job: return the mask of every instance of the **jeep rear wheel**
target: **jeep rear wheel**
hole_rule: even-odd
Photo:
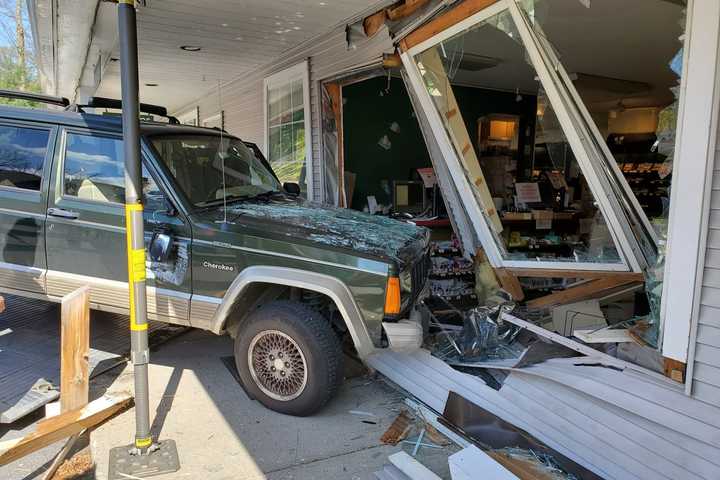
[[[342,354],[340,344],[330,324],[321,314],[299,302],[277,301],[262,307],[249,315],[235,340],[235,359],[239,374],[247,391],[265,406],[278,412],[299,416],[310,415],[324,406],[336,392],[342,376]]]

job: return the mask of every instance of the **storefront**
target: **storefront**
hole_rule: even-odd
[[[350,18],[309,40],[280,48],[272,42],[305,28],[304,19],[321,11],[319,6],[269,20],[278,38],[260,39],[272,53],[236,75],[220,70],[236,52],[227,44],[249,40],[229,34],[234,16],[227,5],[227,21],[181,43],[172,69],[190,68],[182,77],[194,87],[162,91],[145,88],[154,103],[168,103],[182,122],[221,128],[259,146],[285,181],[299,182],[306,197],[344,207],[408,216],[431,228],[443,245],[460,250],[449,262],[438,258],[437,265],[463,269],[476,304],[495,292],[487,278],[510,293],[546,331],[573,337],[576,330],[621,329],[653,354],[653,368],[683,383],[687,394],[720,406],[720,244],[716,237],[720,176],[716,173],[717,77],[720,6],[712,0],[493,0],[413,1],[380,3],[372,8],[355,1]],[[117,88],[116,68],[100,7],[82,68],[68,95],[112,95]],[[162,15],[162,3],[140,6],[140,36],[151,50],[156,30],[177,31],[182,14]],[[34,23],[41,41],[54,42],[42,34],[51,17],[37,13]],[[155,53],[148,55],[145,71],[168,69]],[[57,64],[46,47],[41,67]],[[70,43],[59,43],[56,58],[67,54]],[[253,56],[263,58],[263,48],[256,47]],[[606,354],[604,345],[590,344]]]

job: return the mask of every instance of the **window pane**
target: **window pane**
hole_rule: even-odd
[[[593,2],[589,9],[576,0],[526,0],[523,6],[535,27],[556,51],[601,135],[660,240],[666,236],[669,207],[679,90],[682,72],[683,43],[686,7],[679,2],[656,0],[607,0]]]
[[[442,120],[470,184],[494,234],[505,259],[521,261],[612,263],[622,262],[608,228],[575,158],[553,108],[546,96],[508,12],[503,12],[417,55],[415,59],[426,88]]]
[[[306,192],[305,161],[306,163],[305,147],[306,143],[304,123],[305,113],[303,82],[302,78],[297,78],[286,81],[288,82],[268,90],[268,159],[281,182],[299,183],[302,192]]]
[[[143,165],[142,172],[142,183],[144,210],[147,212],[155,212],[167,210],[167,204],[164,194],[146,168]]]
[[[302,107],[303,103],[303,82],[301,78],[297,80],[293,81],[292,88],[292,108]]]
[[[153,146],[160,154],[161,159],[172,173],[177,183],[190,202],[198,207],[222,201],[225,196],[230,202],[238,197],[250,197],[273,191],[278,191],[281,187],[256,154],[241,141],[233,137],[224,136],[221,143],[220,135],[191,135],[185,136],[174,135],[166,137],[152,137]]]
[[[107,202],[124,203],[123,145],[121,140],[104,137],[76,134],[67,134],[64,167],[64,195],[74,196],[82,199]]]
[[[0,186],[6,186],[40,191],[42,173],[49,137],[49,131],[45,130],[8,126],[0,126]]]

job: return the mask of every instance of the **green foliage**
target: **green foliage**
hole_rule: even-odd
[[[42,92],[37,73],[33,67],[26,64],[23,68],[18,59],[17,49],[10,47],[0,47],[0,89],[15,90],[20,90],[32,92]],[[38,103],[29,101],[0,98],[0,104],[7,104],[15,106],[35,107]]]

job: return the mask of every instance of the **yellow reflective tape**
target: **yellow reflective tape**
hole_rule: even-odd
[[[119,5],[120,4],[124,4],[135,5],[135,0],[118,0]]]
[[[145,257],[145,249],[134,249],[129,252],[130,256],[130,262],[131,268],[130,277],[132,282],[138,282],[146,280]]]
[[[128,278],[130,317],[130,329],[133,331],[141,331],[149,329],[147,323],[141,325],[137,324],[135,308],[134,287],[135,282],[143,281],[146,279],[145,260],[145,249],[133,249],[132,244],[133,225],[132,218],[134,213],[139,211],[142,216],[143,207],[142,204],[125,204],[126,214],[126,242],[128,265]]]
[[[148,324],[137,324],[135,321],[135,314],[131,315],[131,320],[130,329],[133,331],[144,331],[148,329]]]
[[[152,439],[153,438],[150,437],[143,439],[136,439],[135,442],[135,446],[139,448],[143,448],[151,445],[152,443]]]

